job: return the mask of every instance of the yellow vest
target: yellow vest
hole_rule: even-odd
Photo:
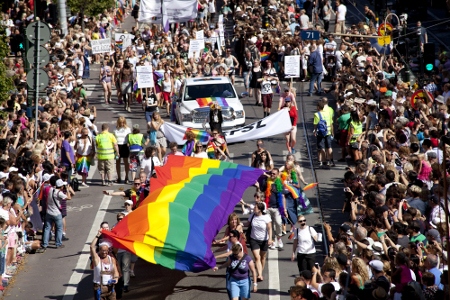
[[[130,145],[129,147],[131,152],[143,152],[143,148],[142,144],[143,134],[139,133],[135,134],[128,134],[128,144]]]
[[[100,133],[96,138],[97,148],[97,156],[99,160],[110,160],[115,158],[114,147],[114,143],[115,139],[114,135],[108,132],[104,133]]]
[[[353,121],[351,121],[350,124],[354,129],[353,134],[351,138],[350,143],[353,143],[357,141],[358,137],[362,134],[363,130],[362,123],[360,122],[359,124]]]

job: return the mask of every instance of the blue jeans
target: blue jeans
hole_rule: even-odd
[[[148,124],[148,122],[151,122],[151,119],[154,112],[145,111],[145,118]]]
[[[5,255],[7,253],[3,252],[0,252],[0,274],[3,274],[5,271],[6,260]]]
[[[249,71],[245,72],[243,72],[244,84],[244,86],[246,90],[249,89],[249,82],[250,82],[252,77],[252,73]]]
[[[230,293],[232,298],[236,298],[240,297],[241,298],[250,298],[250,286],[251,282],[249,282],[249,278],[247,278],[239,280],[232,277],[230,279]]]
[[[62,215],[62,214],[55,216],[48,214],[46,214],[45,221],[45,226],[42,247],[46,248],[48,246],[50,235],[52,224],[55,223],[55,236],[56,246],[58,247],[62,245],[63,226]]]
[[[323,73],[313,73],[311,77],[309,90],[309,94],[312,94],[314,89],[314,84],[316,81],[317,79],[318,93],[321,93],[321,80],[322,82],[321,74]]]

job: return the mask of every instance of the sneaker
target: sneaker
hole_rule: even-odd
[[[283,249],[283,245],[284,246],[282,241],[280,238],[278,241],[278,247],[279,249]]]
[[[62,237],[62,241],[67,241],[70,239],[64,235]]]
[[[312,93],[308,93],[307,96],[310,97],[312,96]]]
[[[276,247],[273,243],[270,247],[269,245],[269,249],[274,250],[276,250]]]
[[[61,244],[60,246],[56,246],[56,249],[65,248],[65,245]]]
[[[41,247],[37,249],[36,252],[37,253],[43,253],[47,250],[46,249],[45,247]]]
[[[84,182],[83,183],[82,181],[81,186],[84,187],[88,188],[90,186],[88,185]]]
[[[134,271],[130,271],[130,277],[134,278],[135,276],[135,275]]]
[[[296,150],[293,148],[292,147],[291,153],[294,154],[296,153]]]
[[[335,165],[334,161],[330,161],[329,164],[331,167],[335,167]]]

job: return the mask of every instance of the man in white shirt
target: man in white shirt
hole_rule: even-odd
[[[324,48],[326,58],[331,55],[334,56],[337,48],[337,44],[334,39],[334,36],[332,35],[330,35],[327,43],[325,43]]]
[[[336,14],[336,18],[335,33],[345,33],[345,22],[347,9],[345,5],[341,3],[341,0],[336,0],[336,8],[337,6]]]

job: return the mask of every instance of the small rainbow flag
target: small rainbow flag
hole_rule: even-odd
[[[307,185],[303,188],[303,191],[306,191],[313,188],[319,184],[317,183],[311,183]]]
[[[167,163],[162,167],[155,167],[157,178],[151,178],[152,193],[140,203],[139,207],[129,214],[110,231],[103,232],[112,242],[114,246],[131,252],[153,264],[158,264],[170,269],[175,269],[183,271],[200,272],[213,268],[216,263],[211,247],[213,240],[222,227],[227,223],[228,215],[233,212],[235,206],[240,200],[247,188],[254,184],[259,177],[263,174],[263,170],[223,161],[173,155],[168,157]]]
[[[295,199],[296,199],[300,197],[299,189],[295,187],[289,183],[285,183],[284,186],[285,189],[290,192],[294,200]]]
[[[123,40],[116,40],[115,43],[116,47],[117,47],[122,50],[123,46]]]
[[[196,100],[200,108],[201,107],[210,106],[214,103],[216,103],[220,105],[222,107],[227,107],[229,106],[225,98],[219,97],[211,97],[207,98],[197,98]]]
[[[187,128],[184,135],[183,140],[184,140],[188,139],[186,137],[187,132],[191,132],[194,133],[195,137],[195,140],[205,143],[209,141],[210,136],[207,131],[203,130],[200,130],[191,128]]]
[[[136,100],[138,103],[142,103],[142,94],[141,89],[139,89],[135,92],[135,96]]]
[[[269,58],[270,52],[261,52],[260,59],[261,61],[265,61]]]

